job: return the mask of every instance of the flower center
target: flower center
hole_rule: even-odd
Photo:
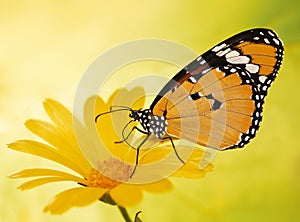
[[[88,186],[91,187],[99,187],[104,188],[111,189],[115,187],[121,183],[117,181],[103,175],[98,171],[94,168],[93,168],[90,173],[87,180],[88,180]]]
[[[93,187],[99,187],[104,188],[111,189],[115,187],[125,181],[129,180],[132,173],[132,166],[121,161],[117,159],[111,158],[107,159],[102,162],[97,162],[97,169],[93,168],[90,173],[87,180],[88,180],[88,186]]]
[[[100,163],[98,160],[97,167],[98,171],[99,171],[108,177],[114,180],[118,181],[125,182],[129,180],[132,173],[132,166],[118,159],[114,158],[109,158]]]

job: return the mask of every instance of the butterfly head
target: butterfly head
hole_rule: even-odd
[[[138,110],[131,110],[130,114],[129,112],[129,117],[134,121],[138,121],[141,115],[141,111],[143,110],[140,109]]]
[[[130,118],[134,121],[140,122],[145,129],[147,128],[145,128],[143,123],[147,123],[151,117],[153,115],[151,110],[150,109],[146,109],[144,110],[140,109],[138,110],[131,110],[131,113],[129,115]]]

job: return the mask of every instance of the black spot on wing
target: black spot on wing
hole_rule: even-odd
[[[197,100],[201,98],[201,97],[198,92],[197,93],[191,94],[190,93],[190,97],[189,95],[190,99],[195,100]]]
[[[212,109],[213,111],[219,109],[221,106],[222,104],[223,103],[218,100],[214,99]]]

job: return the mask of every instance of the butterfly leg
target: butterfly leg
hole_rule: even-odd
[[[140,132],[144,134],[148,134],[148,132],[142,130],[135,126],[134,126],[125,138],[124,133],[124,129],[122,132],[123,140],[117,141],[114,142],[116,143],[120,143],[125,142],[129,145],[126,141],[127,141],[127,140],[130,136],[134,130],[138,130]],[[132,145],[131,147],[133,148]]]
[[[136,156],[135,165],[131,175],[130,176],[131,179],[134,174],[138,165],[139,155],[140,148],[141,148],[143,144],[147,141],[151,134],[147,134],[147,135],[139,145],[136,150]]]
[[[169,139],[172,145],[174,151],[178,159],[184,164],[185,164],[184,160],[180,157],[177,151],[173,141],[172,137],[165,137],[161,139],[164,140]]]

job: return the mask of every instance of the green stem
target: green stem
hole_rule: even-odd
[[[126,209],[122,207],[117,205],[119,210],[121,213],[123,217],[126,222],[132,222],[132,220],[130,218]]]
[[[132,222],[132,221],[129,215],[128,214],[127,210],[125,208],[118,205],[116,203],[111,197],[108,193],[107,193],[103,195],[99,200],[108,204],[112,205],[117,206],[123,217],[126,222]],[[137,219],[133,220],[136,221],[136,220]],[[140,213],[139,211],[138,214]]]

